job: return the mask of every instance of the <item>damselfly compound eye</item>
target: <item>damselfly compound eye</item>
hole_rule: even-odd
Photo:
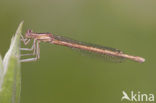
[[[32,32],[32,30],[28,29],[30,30],[27,30],[26,35],[25,33],[26,38],[31,38]]]

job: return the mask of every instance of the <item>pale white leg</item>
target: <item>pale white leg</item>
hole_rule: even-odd
[[[20,48],[20,50],[27,51],[33,51],[33,49],[35,53],[36,41],[36,40],[35,38],[33,44],[31,48]],[[34,54],[34,53],[33,52],[33,54]]]
[[[28,58],[30,59],[25,59],[19,61],[21,62],[28,62],[37,61],[37,58]]]
[[[38,60],[40,57],[40,44],[39,46],[40,41],[38,41],[37,44],[37,52]]]
[[[24,44],[27,45],[30,41],[30,39],[24,38],[23,35],[19,35],[21,36],[21,42],[22,40]]]
[[[37,41],[37,45],[35,42],[34,46],[35,44],[34,48],[35,50],[33,51],[37,51],[33,54],[37,56],[34,58],[30,58],[21,60],[21,62],[26,62],[37,61],[40,57],[40,50],[39,43],[41,42]],[[32,54],[24,54],[25,56],[30,55]],[[36,40],[35,39],[35,41],[36,41]]]
[[[27,51],[33,51],[33,54],[23,54],[20,56],[25,56],[36,55],[36,57],[35,58],[31,58],[25,59],[20,60],[20,62],[29,62],[38,60],[40,57],[40,49],[39,44],[40,42],[36,40],[35,38],[33,44],[31,48],[20,48],[20,50]],[[27,39],[26,37],[26,39],[22,36],[24,35],[21,35],[21,39],[26,46],[30,41],[30,39]],[[37,43],[35,42],[37,41]]]

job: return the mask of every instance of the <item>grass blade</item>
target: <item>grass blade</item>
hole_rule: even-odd
[[[19,62],[20,56],[20,49],[19,51],[20,43],[20,36],[22,28],[23,22],[21,22],[18,28],[14,37],[12,38],[10,47],[3,60],[3,63],[1,60],[0,63],[0,69],[1,67],[0,72],[1,72],[0,75],[0,103],[19,103],[20,99],[21,82],[21,77],[20,60]],[[2,64],[4,65],[1,66],[1,64]]]

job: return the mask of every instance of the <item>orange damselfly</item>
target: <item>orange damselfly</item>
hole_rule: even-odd
[[[40,50],[39,43],[42,42],[47,42],[52,44],[64,46],[68,47],[75,48],[86,51],[92,52],[96,54],[106,55],[106,56],[118,58],[120,60],[124,59],[128,59],[134,61],[139,62],[141,63],[145,61],[145,59],[141,57],[137,56],[134,56],[126,54],[121,51],[120,50],[108,47],[99,46],[95,45],[92,45],[85,43],[77,41],[75,41],[71,39],[61,36],[56,35],[49,33],[36,33],[31,31],[33,30],[28,30],[25,35],[25,37],[24,38],[21,34],[21,39],[24,43],[26,46],[30,41],[31,39],[35,39],[34,40],[33,44],[31,48],[21,48],[21,50],[28,51],[34,51],[33,54],[24,54],[21,56],[33,55],[37,55],[35,56],[37,57],[33,58],[22,59],[21,62],[26,62],[35,61],[39,59],[40,57]]]

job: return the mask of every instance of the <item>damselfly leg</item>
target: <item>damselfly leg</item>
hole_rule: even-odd
[[[29,62],[38,60],[40,57],[40,53],[39,40],[38,42],[35,38],[34,40],[31,48],[20,48],[21,51],[33,51],[33,53],[29,54],[21,54],[21,58],[23,56],[34,56],[35,54],[35,57],[33,58],[23,59],[19,61],[24,62]],[[26,38],[24,38],[21,34],[21,41],[25,44],[23,45],[28,45],[29,44],[31,40]]]

